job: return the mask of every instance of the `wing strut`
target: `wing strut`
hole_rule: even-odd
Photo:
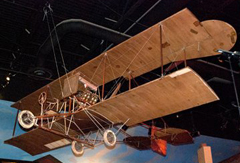
[[[163,57],[162,44],[162,27],[161,23],[159,27],[160,31],[159,33],[160,35],[160,45],[159,43],[160,47],[160,53],[161,67],[161,75],[163,78],[163,73],[164,75],[163,70]]]
[[[121,86],[121,82],[120,84],[119,82],[116,88],[110,97],[110,98],[116,96],[116,95],[118,92]]]
[[[104,98],[104,93],[105,79],[105,75],[106,63],[106,59],[107,53],[105,53],[104,58],[103,71],[103,79],[102,92],[102,101]]]
[[[184,49],[184,66],[187,67],[187,60],[185,48]]]
[[[19,109],[17,109],[17,113],[16,116],[13,130],[12,137],[14,137],[16,128],[17,121],[19,112]]]
[[[131,84],[132,76],[132,72],[130,70],[129,75],[129,91],[131,88]]]

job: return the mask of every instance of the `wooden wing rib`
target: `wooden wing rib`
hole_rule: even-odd
[[[131,126],[141,122],[172,114],[178,112],[198,106],[215,101],[219,99],[209,86],[193,71],[189,68],[184,68],[160,79],[157,79],[141,86],[123,93],[99,103],[89,108],[89,109],[94,110],[102,114],[115,123],[124,123],[129,117],[129,120],[126,125]]]

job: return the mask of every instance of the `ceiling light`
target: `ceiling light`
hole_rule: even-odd
[[[10,82],[8,81],[10,81],[10,76],[6,76],[6,81]]]
[[[112,22],[117,23],[117,21],[113,19],[106,17],[105,18],[105,19]]]
[[[84,45],[82,44],[80,44],[80,46],[89,51],[90,49]]]
[[[25,31],[29,34],[31,34],[31,32],[27,29],[25,27]]]

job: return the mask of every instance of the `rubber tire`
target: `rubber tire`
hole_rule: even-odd
[[[76,141],[73,141],[72,144],[71,148],[74,155],[77,156],[82,156],[84,152],[84,148],[83,150],[84,145],[83,144]],[[80,151],[76,149],[76,146],[77,142],[80,146],[81,144],[81,148],[82,147]]]
[[[35,120],[34,115],[31,111],[27,110],[24,110],[20,112],[18,116],[18,121],[21,127],[25,128],[23,129],[28,129],[32,128],[35,124]],[[25,114],[29,114],[33,119],[33,121],[29,124],[27,124],[24,122],[22,116]]]
[[[103,135],[103,139],[106,146],[111,147],[115,146],[116,142],[116,136],[114,132],[110,130],[105,130],[105,131]],[[113,140],[111,143],[108,139],[108,135],[111,134],[113,139]]]

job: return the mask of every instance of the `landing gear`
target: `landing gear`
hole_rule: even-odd
[[[116,136],[114,132],[110,130],[106,130],[103,135],[103,139],[106,146],[109,147],[114,147],[116,143]]]
[[[28,129],[32,128],[35,123],[36,120],[32,112],[27,110],[24,110],[20,112],[18,116],[18,121],[21,127],[25,128],[23,129]]]
[[[76,141],[73,141],[72,144],[72,148],[71,146],[72,152],[73,152],[75,156],[79,156],[83,155],[84,151],[83,147],[85,146],[83,144]]]

